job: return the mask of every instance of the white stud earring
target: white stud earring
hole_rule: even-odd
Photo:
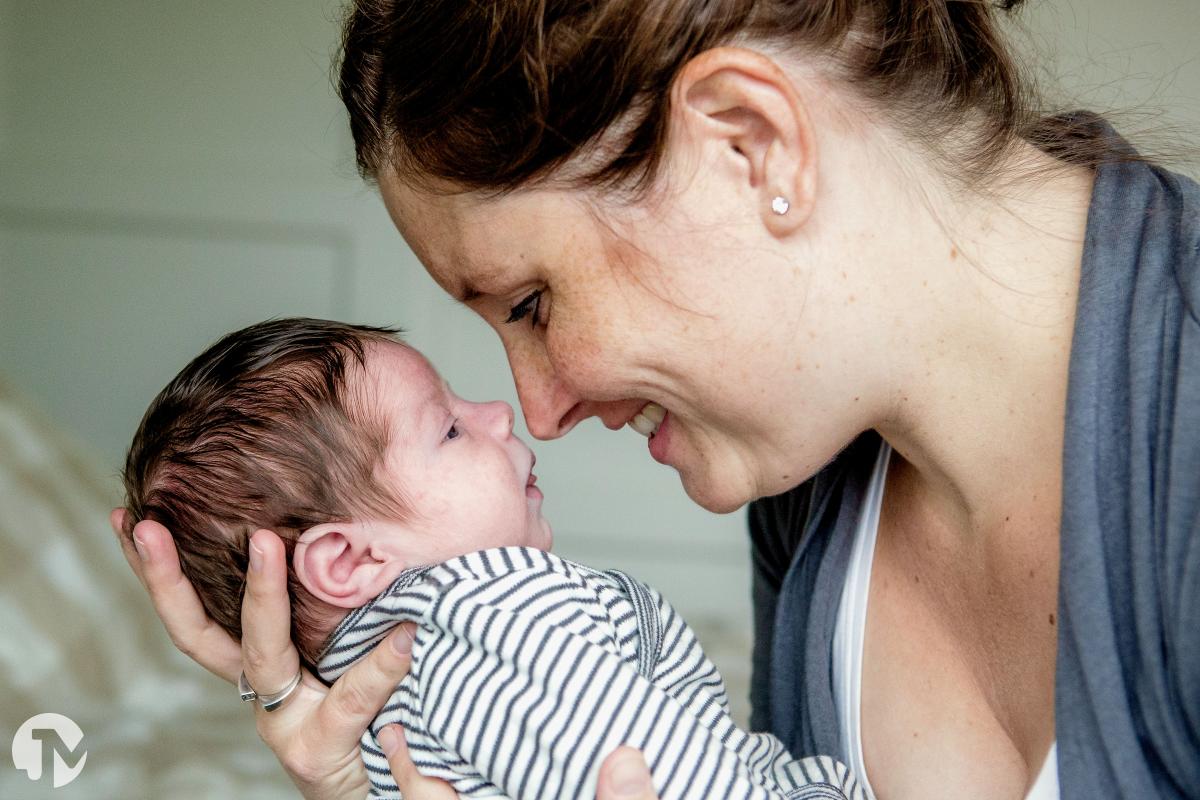
[[[784,196],[775,196],[771,203],[771,207],[774,213],[778,215],[785,215],[790,208],[790,203]]]

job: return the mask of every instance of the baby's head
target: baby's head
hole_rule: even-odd
[[[306,662],[313,664],[328,634],[347,613],[382,592],[402,570],[489,547],[519,545],[550,549],[551,529],[541,515],[541,493],[533,485],[533,453],[512,434],[513,411],[505,402],[471,403],[455,396],[421,355],[397,340],[395,331],[310,319],[285,319],[261,323],[226,336],[190,363],[153,401],[135,435],[124,470],[127,505],[125,536],[143,518],[161,522],[172,532],[183,571],[195,587],[210,617],[239,639],[249,537],[258,529],[271,529],[283,539],[288,555],[293,637]]]

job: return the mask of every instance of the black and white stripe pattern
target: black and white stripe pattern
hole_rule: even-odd
[[[661,800],[680,798],[784,798],[860,800],[862,791],[843,765],[827,757],[793,759],[773,735],[744,733],[731,720],[722,679],[683,620],[657,592],[621,573],[597,571],[531,548],[507,547],[468,554],[434,566],[407,571],[377,600],[351,613],[334,632],[319,664],[320,677],[331,683],[403,620],[417,622],[411,670],[362,739],[362,752],[376,798],[401,797],[375,737],[384,724],[401,723],[412,758],[422,773],[449,781],[461,796],[476,797],[594,799],[598,766],[618,745],[627,744],[644,752]]]

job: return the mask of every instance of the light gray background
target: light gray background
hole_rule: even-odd
[[[462,396],[516,400],[501,348],[488,329],[434,288],[388,221],[376,196],[357,179],[342,108],[331,90],[329,74],[339,8],[328,0],[34,2],[0,1],[0,377],[92,456],[114,503],[120,458],[147,402],[187,359],[224,331],[270,316],[304,314],[405,327]],[[562,554],[594,563],[621,566],[661,588],[697,627],[725,673],[743,718],[749,642],[748,561],[742,514],[715,517],[689,504],[673,473],[648,459],[643,438],[630,431],[611,433],[592,420],[562,442],[537,443],[540,481]],[[1200,3],[1195,0],[1069,0],[1031,3],[1018,28],[1033,71],[1063,105],[1129,109],[1128,127],[1154,129],[1176,124],[1195,142],[1200,128]]]

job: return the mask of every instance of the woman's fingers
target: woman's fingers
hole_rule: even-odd
[[[295,695],[273,713],[257,710],[256,717],[259,735],[275,753],[304,796],[316,800],[366,795],[367,777],[359,751],[359,744],[363,734],[407,673],[411,658],[412,627],[410,623],[405,630],[396,630],[369,654],[340,677],[329,689],[307,673]]]
[[[109,517],[110,526],[122,550],[124,556],[131,569],[142,584],[146,588],[145,580],[142,573],[142,559],[136,550],[133,538],[124,536],[124,523],[126,511],[122,508],[113,508]]]
[[[405,800],[455,800],[459,796],[450,785],[442,780],[421,775],[411,760],[408,751],[403,731],[398,725],[389,725],[381,730],[378,741],[386,756],[393,775],[401,794]]]
[[[340,746],[344,742],[357,742],[408,672],[410,666],[414,628],[413,623],[405,623],[333,683],[329,694],[317,713],[318,727],[326,738]]]
[[[629,747],[620,747],[607,757],[601,767],[597,788],[597,800],[658,800],[653,788],[650,772],[643,757],[639,751]]]
[[[182,573],[173,540],[167,529],[157,522],[143,520],[134,527],[132,544],[122,533],[123,512],[114,511],[110,516],[110,521],[130,565],[149,593],[157,614],[177,648],[208,670],[230,682],[236,682],[241,663],[241,650],[238,644],[228,633],[209,618],[191,584]]]
[[[249,567],[242,609],[242,636],[241,661],[250,685],[261,694],[273,694],[284,688],[292,681],[300,667],[299,655],[291,639],[291,609],[287,586],[286,552],[282,542],[273,532],[259,529],[249,540]]]

